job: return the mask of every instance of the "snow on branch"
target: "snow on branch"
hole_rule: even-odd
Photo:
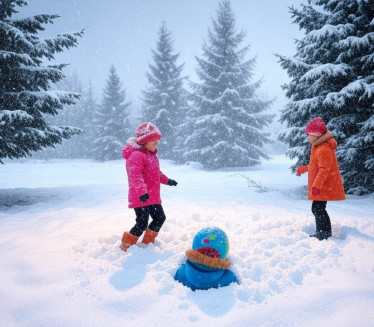
[[[342,24],[334,25],[328,24],[324,25],[321,29],[310,31],[307,37],[307,38],[311,40],[318,41],[322,38],[325,37],[327,38],[336,37],[340,39],[344,38],[355,30],[355,25],[353,24],[348,23],[346,24]]]
[[[33,47],[33,44],[28,40],[23,32],[19,29],[3,21],[0,21],[0,30],[2,30],[5,34],[7,38],[11,37],[15,40],[22,42],[23,47],[30,49]]]
[[[347,99],[351,99],[357,96],[357,94],[361,92],[362,94],[358,100],[362,100],[365,98],[369,98],[373,97],[374,93],[374,83],[368,84],[362,80],[357,80],[349,84],[338,92],[332,92],[328,94],[322,104],[328,105],[332,105],[339,108],[344,106]]]
[[[34,66],[36,65],[32,58],[27,54],[23,53],[17,53],[12,51],[0,50],[0,58],[3,60],[8,60],[9,62],[14,61],[14,62],[18,61],[26,65],[30,66]]]
[[[341,75],[346,76],[348,71],[350,70],[350,69],[349,65],[345,64],[333,64],[330,63],[326,64],[320,65],[310,70],[300,78],[300,81],[309,81],[314,80],[318,78],[323,75],[336,76]]]
[[[369,170],[373,170],[374,168],[374,158],[370,158],[369,160],[365,161],[365,168]]]
[[[77,37],[81,37],[84,33],[84,29],[79,32],[77,32],[70,34],[60,34],[53,38],[43,40],[39,42],[35,45],[33,54],[39,57],[45,57],[49,59],[54,59],[54,54],[57,53],[63,52],[63,48],[68,49],[72,47],[75,47],[78,43]]]
[[[307,70],[311,68],[312,66],[299,59],[295,57],[289,57],[278,55],[277,55],[280,59],[281,66],[285,69],[289,70],[291,72],[295,70],[301,69],[302,70]]]
[[[64,104],[74,104],[76,99],[80,98],[80,94],[71,92],[63,91],[25,91],[21,92],[9,92],[4,95],[10,97],[17,100],[18,102],[23,104],[27,103],[33,105],[28,105],[28,107],[34,110],[39,110],[42,112],[54,115],[57,114],[57,109],[62,109]]]
[[[29,121],[33,120],[33,117],[24,111],[22,110],[16,110],[12,111],[8,110],[1,110],[0,113],[0,126],[5,124],[7,123],[11,123],[16,120],[21,121]]]
[[[53,24],[54,20],[55,19],[61,17],[57,15],[53,15],[41,14],[39,15],[35,15],[35,16],[18,19],[13,20],[13,25],[23,30],[27,30],[31,33],[35,34],[39,31],[43,31],[44,29],[45,28],[41,25],[44,24]]]
[[[366,34],[363,36],[362,37],[352,36],[349,37],[344,40],[341,40],[339,43],[345,47],[348,48],[360,48],[372,45],[374,42],[374,32],[372,32],[367,34]]]
[[[237,173],[233,175],[235,176],[238,175],[246,179],[248,184],[249,189],[250,188],[254,188],[260,193],[264,193],[272,191],[274,191],[277,189],[267,187],[262,185],[262,184],[257,182],[253,180],[248,176],[242,175],[244,174]]]
[[[308,110],[311,111],[314,109],[319,107],[320,106],[322,97],[320,96],[316,96],[316,97],[297,100],[293,101],[291,105],[292,105],[292,109],[296,111]]]

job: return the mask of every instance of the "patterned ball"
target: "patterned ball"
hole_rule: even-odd
[[[193,240],[192,248],[207,256],[217,258],[224,259],[227,257],[229,250],[229,243],[228,238],[226,234],[222,229],[215,227],[208,227],[199,231],[195,236]]]

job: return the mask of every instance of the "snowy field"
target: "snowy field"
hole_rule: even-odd
[[[306,200],[307,174],[297,178],[289,172],[291,162],[281,155],[257,168],[208,172],[193,165],[177,166],[167,161],[161,161],[161,168],[167,176],[178,181],[178,187],[162,186],[163,204],[167,219],[155,244],[144,248],[136,246],[125,253],[118,249],[122,233],[134,225],[134,212],[127,208],[127,184],[123,160],[101,163],[89,161],[39,161],[35,160],[7,161],[0,169],[0,314],[2,327],[21,326],[45,327],[56,326],[72,327],[79,326],[179,326],[238,326],[320,326],[374,326],[374,195],[360,197],[350,196],[344,202],[329,202],[327,208],[332,221],[333,237],[321,242],[308,236],[314,229],[314,219],[310,211],[311,202]],[[184,251],[190,248],[195,233],[207,226],[221,227],[229,237],[232,269],[241,282],[224,288],[194,292],[173,280],[174,273],[185,259]],[[261,192],[255,187],[249,187],[248,178],[261,184],[268,192]]]

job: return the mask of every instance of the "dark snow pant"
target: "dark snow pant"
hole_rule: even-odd
[[[311,210],[313,214],[315,217],[316,226],[316,230],[317,232],[322,231],[326,231],[331,232],[331,222],[328,214],[326,210],[326,207],[327,201],[313,201],[312,204]]]
[[[155,232],[159,232],[166,218],[163,210],[162,205],[158,204],[135,208],[134,208],[136,215],[136,223],[130,231],[131,234],[139,237],[148,228]],[[149,216],[152,218],[152,222],[148,226]]]

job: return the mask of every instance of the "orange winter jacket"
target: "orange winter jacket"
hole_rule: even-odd
[[[346,198],[336,156],[334,150],[338,146],[331,132],[327,132],[316,140],[312,145],[309,165],[302,167],[307,167],[308,173],[308,200],[325,201],[332,201],[343,200]],[[320,190],[320,195],[312,195],[312,186]]]

